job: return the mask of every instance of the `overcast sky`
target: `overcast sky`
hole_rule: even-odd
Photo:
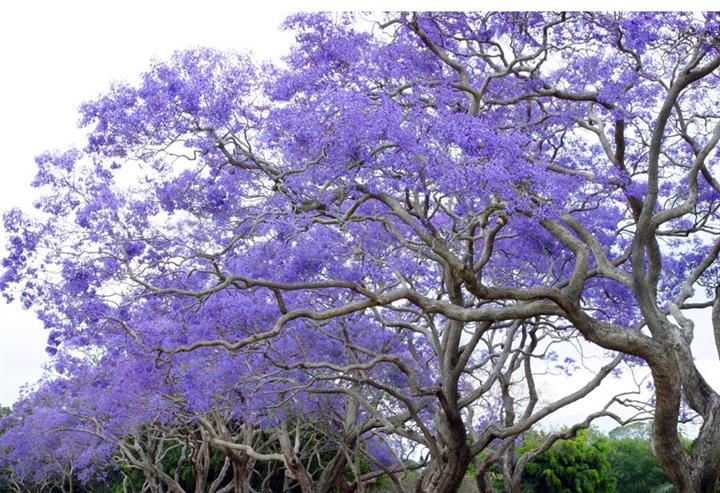
[[[278,30],[283,18],[291,11],[289,3],[281,2],[254,5],[247,2],[176,2],[131,0],[120,2],[40,2],[26,1],[4,2],[0,9],[0,141],[2,152],[0,163],[0,210],[4,211],[14,206],[31,207],[34,191],[28,186],[34,174],[34,156],[45,150],[60,149],[81,143],[81,134],[77,129],[77,106],[103,93],[114,80],[132,80],[145,69],[153,58],[165,58],[176,50],[198,46],[251,51],[259,58],[276,58],[285,53],[293,37]],[[46,335],[33,315],[16,305],[6,305],[0,299],[0,405],[11,405],[17,398],[21,385],[38,380],[42,372]],[[711,382],[718,381],[718,367],[706,314],[700,314],[695,347],[699,365]],[[349,9],[391,7],[381,1],[343,2],[341,7]],[[582,414],[589,404],[583,403],[555,418],[556,423],[567,422]],[[429,1],[393,2],[392,8],[417,9],[433,4]],[[316,1],[298,4],[305,9],[328,9],[337,3]],[[455,2],[443,6],[449,8],[471,7],[471,2]],[[583,385],[580,377],[571,379],[573,387]],[[662,9],[663,1],[648,3]],[[0,245],[5,245],[5,238],[0,231]],[[604,394],[609,395],[616,381]]]

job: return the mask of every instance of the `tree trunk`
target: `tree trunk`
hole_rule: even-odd
[[[458,365],[461,339],[464,328],[463,322],[452,320],[446,325],[447,340],[440,355],[443,362],[442,389],[435,394],[440,405],[436,414],[439,456],[434,457],[416,483],[416,493],[456,493],[466,475],[468,466],[471,460],[467,432],[458,403],[459,396],[458,385],[462,370]],[[459,306],[464,306],[463,295],[459,280],[448,274],[447,286],[452,302]]]
[[[487,475],[487,471],[482,471],[478,470],[475,477],[476,486],[477,486],[479,493],[495,493],[489,480]]]
[[[326,467],[318,481],[317,492],[320,493],[331,493],[334,489],[345,472],[347,465],[347,459],[345,455],[342,451],[338,451],[330,462]]]
[[[469,446],[467,445],[464,425],[461,421],[448,428],[448,439],[442,450],[441,457],[431,462],[416,483],[416,493],[453,493],[457,492],[465,476],[471,459]]]
[[[448,455],[447,459],[441,463],[431,463],[423,474],[417,484],[416,493],[453,493],[457,492],[466,474],[469,463],[469,448],[466,446],[457,448],[465,450],[459,450]]]
[[[694,493],[715,493],[716,485],[720,476],[720,403],[716,403],[713,409],[706,417],[695,444],[695,448],[690,456],[691,463],[690,490]]]
[[[247,469],[247,460],[241,462],[233,460],[232,466],[234,475],[233,479],[234,489],[234,493],[250,493],[252,490],[249,483],[249,477]]]
[[[303,493],[315,493],[312,479],[307,472],[304,466],[299,459],[290,441],[290,437],[287,428],[287,424],[283,421],[278,432],[278,438],[287,468],[297,482],[302,492]],[[296,440],[299,438],[296,435]]]

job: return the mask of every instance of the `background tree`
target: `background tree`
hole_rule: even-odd
[[[547,451],[533,458],[527,465],[523,485],[523,491],[530,491],[554,493],[566,493],[573,492],[596,493],[615,491],[616,479],[612,474],[612,466],[607,457],[609,445],[606,439],[588,430],[583,430],[578,432],[575,438],[559,441]],[[530,442],[538,438],[543,439],[539,437],[530,437]]]
[[[648,449],[648,440],[629,438],[621,438],[619,439],[612,439],[608,442],[607,459],[610,464],[611,473],[617,480],[618,488],[629,493],[651,492],[670,483],[667,478]]]

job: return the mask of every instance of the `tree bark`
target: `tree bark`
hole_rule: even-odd
[[[296,453],[290,440],[289,434],[287,430],[287,423],[282,422],[278,433],[278,437],[281,449],[285,459],[286,466],[297,482],[302,492],[303,493],[315,493],[312,479],[307,472],[304,466],[300,461]]]

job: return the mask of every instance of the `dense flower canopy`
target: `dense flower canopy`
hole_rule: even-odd
[[[712,417],[720,411],[720,399],[695,369],[690,348],[693,326],[680,309],[718,305],[720,77],[720,17],[687,13],[432,13],[386,15],[372,24],[350,15],[301,14],[286,20],[297,41],[282,64],[258,63],[243,54],[196,48],[157,62],[134,83],[120,83],[79,109],[88,140],[85,148],[39,155],[34,186],[41,190],[36,212],[8,211],[4,225],[11,237],[0,288],[34,310],[49,330],[48,347],[59,375],[30,397],[28,417],[3,438],[17,454],[32,419],[82,435],[75,446],[108,459],[120,449],[130,464],[170,486],[169,480],[128,450],[127,437],[149,428],[176,435],[190,421],[200,427],[203,444],[260,461],[281,461],[304,491],[329,491],[340,477],[316,473],[290,443],[292,425],[323,433],[336,454],[332,463],[342,475],[359,453],[387,476],[422,458],[419,491],[454,491],[473,459],[481,472],[513,445],[513,439],[553,411],[587,394],[623,361],[647,361],[656,383],[656,452],[668,476],[684,492],[714,484],[720,462],[719,430]],[[608,350],[606,365],[582,388],[548,404],[534,382],[536,373],[576,367],[574,355],[556,356],[579,336]],[[681,451],[676,433],[682,399],[704,424],[697,454]],[[72,458],[77,467],[93,470],[100,460]],[[56,409],[41,404],[55,394]],[[406,453],[412,443],[424,451]]]

